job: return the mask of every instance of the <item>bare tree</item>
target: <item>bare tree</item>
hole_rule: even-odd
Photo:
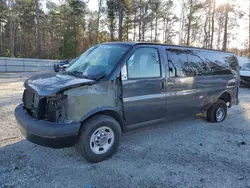
[[[143,15],[142,13],[141,20],[141,27],[142,37],[142,41],[145,41],[145,34],[147,31],[147,26],[150,22],[151,18],[150,20],[149,8],[149,4],[150,2],[149,0],[145,2],[143,2],[142,9]]]
[[[123,26],[122,28],[123,22],[123,10],[124,4],[123,0],[119,0],[119,32],[118,37],[120,41],[122,41],[123,31]]]
[[[40,36],[40,26],[39,11],[39,0],[36,0],[35,8],[36,20],[36,55],[38,59],[40,56],[41,43]]]
[[[175,31],[177,30],[173,29],[175,24],[175,23],[179,21],[179,19],[175,14],[173,10],[174,10],[174,1],[172,0],[167,0],[166,2],[162,3],[160,11],[161,17],[163,17],[163,29],[163,42],[166,43],[173,43],[173,37],[175,37],[177,32]]]
[[[228,35],[228,19],[230,7],[229,3],[227,3],[227,5],[225,7],[225,17],[224,30],[223,45],[222,50],[226,51],[227,49]]]
[[[217,10],[216,17],[218,23],[217,34],[217,49],[220,50],[221,48],[221,41],[222,31],[224,27],[224,14],[221,12]]]
[[[96,36],[95,43],[96,43],[100,42],[98,40],[99,30],[100,20],[102,8],[103,0],[98,0],[98,12],[97,21]]]
[[[142,10],[142,0],[140,0],[139,3],[139,41],[141,41],[141,24]]]
[[[9,13],[9,45],[11,56],[12,57],[14,57],[15,51],[15,45],[14,47],[15,41],[15,37],[13,36],[15,36],[14,32],[16,31],[14,31],[15,21],[14,17],[11,6],[10,8]]]
[[[181,7],[180,21],[179,28],[179,43],[180,45],[183,44],[184,33],[185,19],[185,2],[186,1],[182,0]]]
[[[193,7],[192,8],[193,4],[193,0],[189,0],[189,10],[188,19],[187,34],[187,40],[186,44],[187,46],[190,45],[190,37],[191,29],[191,25],[193,14],[193,9],[192,11]]]
[[[117,2],[113,0],[108,0],[106,1],[108,12],[107,10],[108,14],[109,25],[110,35],[111,41],[114,41],[114,35],[116,27],[116,18],[117,6]]]
[[[154,9],[153,9],[155,16],[155,39],[154,37],[155,43],[157,41],[158,31],[158,21],[159,17],[158,19],[159,15],[159,10],[161,2],[159,1],[155,1],[154,5]]]
[[[208,24],[209,20],[208,16],[209,18],[209,13],[207,13],[204,26],[204,36],[203,47],[206,48],[207,48],[209,40],[209,31],[207,29]]]
[[[249,44],[248,49],[249,54],[248,57],[250,54],[250,2],[249,5],[249,37],[248,46]]]
[[[215,23],[215,12],[216,8],[215,10],[216,6],[216,2],[217,1],[213,0],[213,6],[212,19],[212,23],[211,34],[211,38],[210,47],[212,50],[213,46],[214,35]]]
[[[134,13],[133,28],[133,41],[137,40],[136,39],[136,27],[137,13],[137,1],[134,0]]]

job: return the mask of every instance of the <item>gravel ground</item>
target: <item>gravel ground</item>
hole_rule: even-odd
[[[192,117],[182,120],[164,125],[159,125],[133,131],[126,134],[122,137],[121,145],[118,153],[108,160],[97,164],[89,164],[76,153],[73,148],[61,149],[52,149],[32,144],[24,139],[17,128],[13,113],[14,108],[21,102],[23,87],[23,81],[32,74],[0,74],[0,81],[0,187],[76,187],[89,188],[94,187],[98,188],[111,187],[139,187],[143,188],[162,187],[194,187],[233,188],[250,187],[250,95],[250,90],[246,88],[240,88],[240,105],[234,107],[229,110],[228,117],[223,123],[217,124],[212,124],[207,122],[201,117]]]

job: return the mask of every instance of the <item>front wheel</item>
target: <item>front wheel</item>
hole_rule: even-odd
[[[211,122],[220,122],[224,121],[227,115],[227,106],[225,102],[225,101],[219,99],[216,103],[209,108],[207,112],[207,120]]]
[[[121,128],[118,122],[113,118],[109,116],[103,115],[97,115],[92,117],[84,123],[79,134],[80,134],[79,139],[77,145],[78,150],[83,157],[88,161],[94,163],[99,162],[105,160],[109,158],[118,150],[120,141],[121,133]]]

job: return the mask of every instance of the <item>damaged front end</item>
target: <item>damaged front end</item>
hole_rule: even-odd
[[[69,120],[66,112],[67,104],[67,96],[61,94],[54,97],[48,97],[47,100],[47,106],[45,115],[45,119],[51,122],[64,123],[69,123],[73,121]]]
[[[23,94],[23,107],[31,117],[40,120],[44,120],[50,122],[57,123],[61,123],[82,122],[86,119],[91,115],[100,111],[111,110],[117,113],[117,116],[123,117],[122,89],[121,82],[119,77],[114,80],[101,81],[89,84],[85,84],[65,88],[60,88],[58,93],[51,95],[44,96],[39,94],[39,92],[32,90],[32,86],[27,84],[25,90]]]
[[[37,75],[25,81],[24,85],[25,89],[23,96],[23,104],[19,105],[15,110],[15,115],[21,129],[24,130],[27,139],[35,143],[39,140],[48,139],[47,145],[51,145],[50,139],[56,139],[60,143],[62,138],[68,143],[67,138],[72,138],[74,144],[78,138],[78,134],[82,124],[90,117],[99,113],[112,116],[122,125],[123,117],[123,108],[122,95],[121,80],[118,75],[110,79],[109,75],[115,67],[115,66],[128,50],[130,46],[124,45],[101,45],[90,49],[79,57],[77,61],[62,74],[48,73]],[[37,139],[30,139],[34,137]],[[110,57],[108,58],[107,53]]]
[[[72,122],[68,117],[66,113],[67,105],[67,96],[60,94],[53,96],[42,96],[32,90],[26,88],[23,95],[23,104],[18,105],[15,110],[15,116],[17,121],[19,125],[19,129],[26,139],[36,144],[54,148],[58,148],[69,147],[73,146],[76,142],[78,138],[78,134],[81,124],[82,123],[76,122]]]
[[[32,92],[31,90],[26,89],[24,90],[23,99],[23,105],[26,110],[30,116],[39,120],[45,120],[50,122],[61,123],[66,123],[66,122],[70,123],[71,121],[67,119],[66,108],[67,96],[61,94],[54,96],[40,96],[37,94]]]
[[[84,85],[92,85],[96,81],[83,78],[77,78],[73,76],[57,74],[53,73],[47,73],[41,75],[35,76],[27,80],[24,84],[25,89],[23,95],[23,107],[32,118],[39,120],[45,120],[50,122],[61,123],[69,123],[73,121],[69,119],[67,113],[67,95],[64,94],[64,91],[83,86]]]

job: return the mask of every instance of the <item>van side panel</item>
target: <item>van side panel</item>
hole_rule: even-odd
[[[218,52],[199,49],[201,50],[186,48],[171,47],[166,49],[166,53],[168,58],[167,69],[167,110],[166,115],[168,119],[172,120],[205,111],[223,95],[228,94],[230,100],[231,104],[238,104],[239,73],[239,65],[236,57],[229,53]]]
[[[237,101],[236,96],[236,92],[238,91],[237,86],[237,77],[236,79],[234,75],[227,75],[221,76],[215,75],[217,76],[202,76],[196,77],[195,82],[199,85],[203,92],[204,96],[204,106],[202,107],[202,111],[205,111],[213,104],[219,99],[222,94],[227,93],[230,95],[231,101],[231,102],[235,102]]]
[[[187,66],[188,62],[186,50],[180,49],[175,49],[171,48],[164,52],[168,56],[167,71],[168,78],[167,79],[167,86],[166,95],[167,93],[166,115],[167,121],[171,121],[195,114],[199,112],[204,103],[203,92],[198,84],[197,86],[196,78],[190,74],[191,72],[188,67],[184,71],[184,66]]]
[[[203,112],[207,110],[206,108],[216,102],[224,93],[228,93],[230,96],[230,101],[224,101],[229,102],[233,104],[238,104],[238,99],[239,77],[239,65],[236,57],[231,54],[219,52],[218,53],[209,51],[207,52],[203,51],[203,52],[196,50],[195,54],[199,55],[202,58],[204,65],[205,63],[210,71],[209,75],[199,76],[197,77],[197,81],[202,85],[204,93],[204,102],[206,106],[203,108]]]

